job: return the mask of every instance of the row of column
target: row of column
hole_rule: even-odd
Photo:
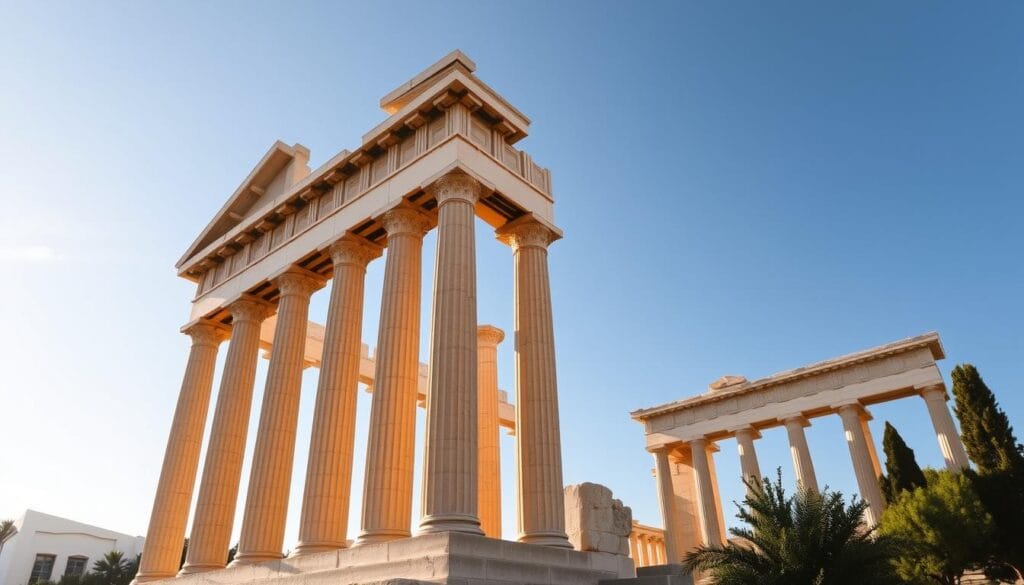
[[[634,529],[629,536],[630,551],[630,555],[633,560],[636,567],[659,565],[667,564],[666,549],[666,543],[663,536],[648,532],[641,531]]]
[[[437,180],[429,189],[438,204],[438,235],[431,331],[431,348],[420,533],[455,531],[500,537],[496,349],[504,334],[494,327],[477,327],[474,221],[481,184],[458,170]],[[219,342],[231,337],[207,451],[183,575],[225,567],[239,489],[258,356],[260,324],[275,308],[261,299],[245,297],[230,304],[231,329],[203,320],[186,330],[193,343],[172,426],[137,582],[169,578],[177,572],[207,414]],[[382,216],[388,247],[383,288],[360,527],[356,545],[410,537],[417,388],[422,256],[422,240],[431,222],[419,209],[403,204]],[[566,548],[560,439],[547,246],[559,236],[530,215],[499,229],[498,237],[512,248],[515,279],[517,478],[520,541]],[[383,252],[378,246],[347,234],[329,248],[334,272],[315,407],[296,555],[346,547],[366,265]],[[325,285],[324,277],[294,266],[272,280],[280,290],[276,324],[235,565],[281,558],[293,463],[310,295]]]
[[[692,498],[682,500],[691,502],[700,531],[686,531],[685,511],[677,509],[680,502],[677,485],[673,481],[673,463],[670,459],[671,446],[664,446],[653,450],[659,497],[665,529],[665,544],[671,562],[680,560],[691,549],[699,545],[713,546],[723,544],[725,539],[720,500],[718,496],[710,445],[707,439],[698,438],[688,442],[685,447],[688,452],[693,485]],[[842,420],[845,439],[849,450],[861,496],[868,504],[864,522],[871,527],[878,523],[886,505],[878,481],[882,471],[868,423],[872,417],[861,404],[852,402],[839,405],[834,409]],[[946,465],[951,470],[965,469],[969,465],[967,456],[946,403],[945,390],[940,386],[926,388],[920,393],[926,403]],[[780,420],[787,432],[796,479],[801,488],[815,491],[819,489],[804,430],[810,424],[804,416],[792,416]],[[753,441],[761,436],[754,427],[742,427],[730,430],[736,438],[742,477],[749,491],[762,477]],[[699,543],[691,536],[699,533]]]

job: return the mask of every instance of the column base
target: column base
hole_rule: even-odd
[[[419,529],[418,534],[433,534],[449,532],[453,532],[483,536],[484,534],[480,526],[480,522],[478,517],[472,515],[452,514],[446,514],[444,515],[427,515],[422,518]]]
[[[129,585],[138,585],[138,584],[174,578],[172,577],[176,576],[172,573],[168,574],[156,574],[150,573],[146,574],[138,573]]]
[[[565,533],[556,532],[542,532],[519,535],[518,542],[527,544],[547,546],[551,547],[572,549],[573,547]]]
[[[411,532],[406,530],[375,530],[364,532],[358,536],[352,546],[356,547],[364,545],[382,543],[411,537]]]
[[[243,553],[239,552],[234,559],[228,566],[228,568],[251,565],[267,561],[274,561],[283,559],[284,555],[279,552],[274,553],[266,552],[259,552]]]
[[[206,564],[185,564],[176,576],[181,576],[206,572],[214,570],[223,569],[226,565]]]
[[[309,544],[299,543],[287,558],[291,558],[316,553],[326,552],[348,548],[349,544],[346,540],[346,542],[339,543]]]

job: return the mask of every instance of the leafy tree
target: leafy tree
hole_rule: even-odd
[[[8,519],[0,521],[0,552],[2,552],[3,546],[6,542],[17,533],[14,520]]]
[[[928,469],[925,473],[927,485],[913,490],[899,493],[896,499],[883,513],[879,532],[901,543],[901,551],[894,565],[899,576],[911,583],[937,583],[943,585],[958,585],[965,571],[984,568],[990,550],[993,527],[992,520],[974,490],[971,481],[963,474],[950,471],[939,471]]]
[[[925,477],[914,456],[913,450],[909,448],[897,431],[890,423],[886,421],[884,430],[883,443],[883,449],[886,456],[886,474],[880,478],[880,485],[882,493],[887,503],[891,503],[895,501],[900,493],[904,491],[909,491],[925,485]]]
[[[863,584],[882,585],[898,583],[891,566],[896,553],[893,540],[863,529],[862,523],[867,504],[855,497],[846,505],[840,492],[821,492],[799,489],[795,495],[787,497],[781,481],[781,469],[774,484],[767,477],[762,484],[748,484],[751,489],[743,503],[738,505],[738,516],[750,528],[731,528],[730,532],[739,541],[727,543],[724,547],[702,547],[686,556],[684,566],[688,572],[703,572],[717,585],[859,585]]]
[[[1008,418],[974,366],[969,364],[962,364],[953,369],[952,375],[956,414],[960,422],[962,438],[968,455],[977,467],[976,471],[969,470],[965,473],[973,482],[975,490],[994,521],[993,557],[995,561],[985,570],[990,576],[999,575],[998,563],[1004,563],[1010,566],[1018,578],[1024,578],[1024,538],[1020,538],[1020,529],[1024,524],[1024,448],[1017,441]]]

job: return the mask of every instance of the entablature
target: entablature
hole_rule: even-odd
[[[781,425],[785,419],[797,416],[809,418],[831,414],[844,404],[868,405],[914,395],[932,388],[946,388],[935,360],[945,357],[938,336],[933,332],[782,373],[752,382],[740,384],[733,390],[719,390],[664,405],[632,412],[631,417],[645,425],[648,449],[701,438],[716,440],[732,437],[739,428],[763,429]]]
[[[198,283],[191,318],[228,319],[223,304],[242,294],[252,294],[273,302],[277,291],[269,281],[280,268],[293,264],[330,277],[330,263],[323,248],[347,232],[385,246],[387,237],[378,219],[385,211],[405,201],[432,215],[437,204],[424,190],[443,173],[459,168],[478,179],[485,187],[476,214],[496,228],[528,213],[553,226],[553,206],[550,173],[510,144],[525,135],[530,122],[473,75],[464,55],[456,51],[425,72],[437,69],[390,101],[381,105],[398,108],[386,121],[363,137],[363,144],[354,151],[342,151],[315,171],[309,172],[275,197],[266,197],[264,203],[200,250],[189,254],[178,263],[179,275]],[[219,214],[197,242],[208,240],[212,226],[225,224]]]

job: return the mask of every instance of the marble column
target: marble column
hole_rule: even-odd
[[[805,435],[804,428],[810,425],[807,419],[802,416],[793,416],[783,420],[789,438],[790,448],[796,478],[799,486],[815,492],[819,491],[814,468]]]
[[[715,489],[712,478],[708,458],[708,442],[702,438],[689,441],[695,482],[696,507],[701,529],[702,544],[706,546],[722,546],[722,531],[719,525],[718,505],[715,496]]]
[[[279,290],[278,313],[248,488],[238,551],[232,565],[236,566],[283,558],[282,552],[293,464],[307,329],[310,295],[325,284],[324,279],[314,273],[298,268],[293,268],[274,279]]]
[[[649,551],[649,537],[645,534],[642,533],[638,535],[638,545],[640,553],[639,566],[646,566],[651,565]]]
[[[865,512],[865,522],[869,527],[877,524],[885,507],[885,503],[878,482],[878,478],[875,474],[870,452],[863,431],[862,420],[866,413],[860,404],[845,404],[838,407],[838,411],[843,423],[846,441],[848,445],[861,497],[867,502],[868,508]]]
[[[173,577],[178,570],[204,433],[219,345],[227,336],[226,328],[209,321],[198,321],[183,331],[191,337],[192,343],[172,422],[145,543],[141,567],[135,579],[139,583]]]
[[[360,534],[356,545],[381,542],[410,536],[413,490],[416,411],[418,390],[422,241],[430,222],[425,215],[411,207],[398,207],[387,212],[381,220],[388,234],[388,239],[377,348],[375,358],[375,377],[367,449]]]
[[[475,179],[461,172],[452,172],[435,181],[428,189],[438,202],[437,248],[433,294],[430,371],[427,403],[422,502],[421,533],[462,532],[481,535],[477,498],[478,390],[475,228],[475,206],[481,186]]]
[[[675,496],[672,479],[668,446],[663,446],[653,451],[656,467],[657,488],[662,516],[666,554],[672,562],[679,562],[683,557],[683,552],[679,546],[679,539],[677,533],[678,528],[676,520],[675,501]]]
[[[502,535],[501,500],[500,442],[499,399],[497,364],[497,347],[504,338],[504,332],[499,328],[489,325],[481,325],[477,331],[478,371],[478,506],[481,528],[486,536],[500,539]]]
[[[759,484],[763,481],[754,445],[754,440],[761,437],[760,433],[754,428],[749,426],[740,428],[735,430],[735,435],[737,442],[737,447],[740,460],[742,478],[746,486],[746,492],[749,496],[751,492],[751,488],[748,484]]]
[[[865,415],[861,419],[861,425],[865,440],[872,463],[874,474],[876,478],[880,477],[882,474],[881,464],[876,451],[876,447],[870,427],[868,423],[872,418],[870,414],[865,411]]]
[[[921,395],[927,406],[941,451],[948,469],[957,471],[969,468],[969,461],[964,447],[946,403],[947,396],[944,388],[939,385],[922,390]]]
[[[361,353],[362,323],[365,273],[368,263],[381,255],[381,248],[357,236],[348,235],[331,245],[329,251],[333,265],[333,275],[314,413],[296,555],[346,548],[355,436],[355,422]]]
[[[565,532],[563,483],[553,323],[547,255],[547,246],[560,236],[557,232],[529,215],[512,222],[499,230],[499,238],[512,247],[514,260],[515,331],[517,410],[516,414],[518,486],[521,542],[571,548]]]
[[[190,537],[186,562],[180,574],[196,573],[222,568],[226,565],[234,521],[247,437],[258,358],[261,324],[273,311],[274,307],[261,299],[247,296],[233,302],[227,307],[232,317],[231,334],[217,400]]]

